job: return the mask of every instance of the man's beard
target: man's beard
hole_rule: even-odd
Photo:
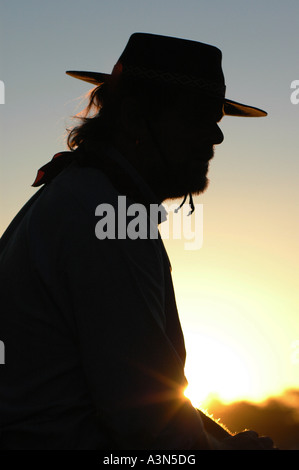
[[[186,156],[185,160],[169,162],[170,158],[166,159],[160,151],[159,158],[151,160],[149,165],[143,167],[140,171],[142,175],[149,185],[159,200],[161,202],[167,199],[176,199],[185,196],[190,193],[196,196],[202,193],[207,189],[209,182],[207,175],[209,167],[209,161],[214,157],[214,148],[211,144],[201,148],[201,151],[193,150],[189,149],[185,152]]]
[[[207,177],[209,166],[209,160],[213,158],[214,152],[211,146],[205,154],[207,159],[202,161],[196,159],[187,161],[180,168],[178,165],[174,165],[167,169],[167,171],[163,170],[159,175],[156,179],[156,188],[159,189],[163,200],[168,199],[174,199],[179,198],[191,193],[195,196],[202,194],[207,189],[209,184],[209,180]]]
[[[175,175],[169,175],[169,179],[165,183],[163,190],[164,195],[163,200],[168,199],[175,199],[181,197],[183,197],[187,194],[192,193],[192,195],[196,196],[203,193],[207,188],[209,184],[209,180],[206,175],[207,171],[204,171],[200,173],[194,173],[191,175],[183,171],[179,178]]]

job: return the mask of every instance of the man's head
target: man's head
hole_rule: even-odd
[[[115,144],[138,169],[149,183],[159,199],[175,198],[183,196],[189,193],[198,194],[205,190],[208,182],[207,177],[209,162],[214,153],[214,145],[220,144],[223,140],[223,135],[218,125],[223,115],[223,101],[210,98],[206,99],[199,95],[178,90],[171,100],[166,102],[165,97],[145,108],[141,102],[130,97],[124,100],[121,115],[121,125],[115,137]]]
[[[221,63],[221,51],[213,46],[191,41],[147,34],[138,33],[132,35],[123,53],[115,66],[111,75],[91,72],[66,72],[71,75],[100,86],[92,92],[89,110],[92,104],[96,106],[96,115],[91,119],[86,119],[82,126],[74,129],[69,136],[69,146],[74,148],[90,137],[110,140],[134,165],[148,181],[160,199],[183,196],[188,193],[200,193],[207,187],[208,162],[213,157],[213,146],[222,142],[223,136],[218,124],[224,114],[243,116],[266,116],[264,111],[225,99],[225,86]]]

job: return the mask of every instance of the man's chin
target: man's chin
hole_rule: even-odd
[[[209,179],[206,177],[204,177],[201,181],[197,181],[191,186],[190,184],[188,191],[188,193],[192,193],[192,195],[197,196],[203,193],[208,188],[209,184]],[[183,193],[186,194],[186,193],[187,192]]]
[[[197,176],[196,181],[180,181],[180,184],[168,191],[168,195],[164,199],[176,199],[181,197],[185,197],[185,195],[190,193],[194,196],[197,196],[201,194],[208,188],[209,184],[209,179],[205,176],[199,179]],[[182,175],[182,179],[184,179],[183,177]]]
[[[192,195],[197,196],[201,194],[206,191],[208,187],[210,182],[208,178],[205,178],[205,180],[203,184],[200,188],[198,188],[193,191],[191,191]]]

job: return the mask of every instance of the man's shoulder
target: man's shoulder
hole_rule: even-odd
[[[60,228],[61,234],[65,232],[74,234],[74,229],[79,237],[92,238],[93,243],[110,239],[119,241],[118,248],[126,247],[126,251],[143,252],[151,249],[160,252],[163,247],[157,225],[151,217],[151,211],[141,204],[137,204],[125,195],[120,193],[106,174],[100,169],[86,166],[82,167],[76,163],[73,163],[47,185],[36,202],[30,215],[30,224],[34,229],[37,225],[47,229],[49,233],[55,228]],[[101,245],[111,246],[106,242]]]
[[[94,215],[97,205],[103,203],[108,203],[112,205],[116,205],[118,200],[119,193],[105,173],[98,168],[90,167],[81,167],[75,162],[69,166],[69,167],[56,177],[46,189],[45,194],[47,194],[48,198],[59,199],[62,204],[71,204],[73,209],[80,211],[81,208],[87,214]]]

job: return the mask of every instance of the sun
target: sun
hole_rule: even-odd
[[[243,399],[247,398],[254,382],[250,367],[241,350],[223,340],[202,334],[186,334],[186,340],[188,347],[188,353],[185,371],[189,384],[185,391],[185,395],[189,398],[193,405],[199,408],[205,407],[212,397],[218,397],[222,402],[227,403],[239,399]]]

